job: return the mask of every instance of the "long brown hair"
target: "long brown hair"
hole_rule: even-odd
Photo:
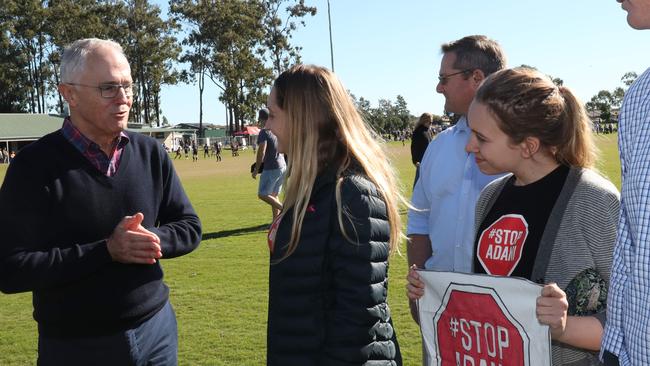
[[[478,89],[475,100],[488,106],[489,110],[495,115],[500,128],[516,144],[531,136],[539,139],[542,145],[550,149],[558,163],[570,166],[593,168],[597,154],[591,131],[591,123],[583,105],[569,88],[555,85],[549,77],[533,69],[521,67],[512,69],[501,70],[489,76]]]
[[[401,221],[398,210],[398,201],[404,200],[397,187],[397,180],[385,153],[379,143],[380,139],[363,120],[343,85],[334,74],[325,68],[312,65],[297,65],[282,73],[274,83],[277,104],[287,115],[288,143],[285,147],[288,158],[287,176],[283,214],[293,208],[291,235],[284,258],[292,254],[298,245],[302,224],[317,175],[328,169],[335,169],[337,177],[336,198],[339,226],[347,239],[353,242],[344,230],[342,203],[340,197],[341,174],[353,163],[358,164],[371,181],[375,184],[385,202],[390,226],[390,248],[392,253],[397,249],[399,241],[403,236],[401,230]]]
[[[431,113],[425,112],[419,118],[417,124],[416,122],[416,127],[425,125],[427,123],[431,124],[433,121],[433,116]]]

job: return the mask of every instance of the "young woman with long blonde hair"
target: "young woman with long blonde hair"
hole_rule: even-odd
[[[402,236],[398,202],[401,198],[394,173],[380,144],[379,139],[364,122],[343,85],[329,70],[317,66],[297,65],[281,74],[275,82],[268,99],[269,117],[266,125],[277,136],[279,150],[287,154],[286,188],[282,212],[272,225],[268,236],[271,253],[267,347],[267,365],[363,365],[368,364],[401,365],[401,357],[387,301],[389,255],[395,251]]]

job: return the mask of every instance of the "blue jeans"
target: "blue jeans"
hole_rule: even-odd
[[[135,328],[105,336],[74,338],[52,338],[39,336],[38,353],[38,366],[71,366],[80,365],[112,366],[116,365],[125,366],[177,366],[178,341],[177,334],[177,325],[174,311],[168,300],[164,307],[151,318]]]

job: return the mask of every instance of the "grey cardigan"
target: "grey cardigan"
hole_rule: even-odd
[[[616,236],[620,202],[620,194],[612,183],[595,172],[587,169],[571,168],[565,183],[553,208],[541,239],[531,277],[533,281],[540,283],[555,283],[564,290],[574,277],[587,269],[592,269],[598,272],[609,288],[610,273]],[[600,365],[597,353],[578,349],[558,342],[553,342],[553,365]],[[494,181],[484,188],[477,203],[475,228],[478,228],[492,207],[506,183],[513,176],[510,174]],[[606,314],[604,310],[595,315],[604,326]]]

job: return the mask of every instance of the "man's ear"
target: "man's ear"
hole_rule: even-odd
[[[59,84],[57,88],[59,92],[62,96],[67,102],[70,107],[76,107],[77,103],[77,101],[76,94],[74,89],[71,85],[63,84]]]
[[[524,139],[519,145],[521,150],[522,157],[526,158],[530,158],[534,156],[540,149],[540,140],[536,137],[529,136]]]
[[[482,70],[478,69],[474,69],[470,77],[476,89],[477,89],[486,77]]]

